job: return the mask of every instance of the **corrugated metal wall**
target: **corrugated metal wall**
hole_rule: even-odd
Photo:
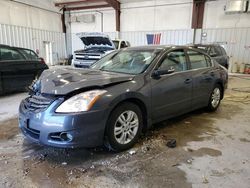
[[[202,40],[201,38],[202,43],[218,43],[222,44],[225,48],[228,54],[231,58],[232,62],[242,63],[246,63],[250,64],[250,28],[218,28],[214,29],[203,29],[203,35]],[[206,35],[205,37],[204,35],[205,33]]]
[[[146,34],[162,33],[161,34],[161,44],[174,44],[181,45],[189,43],[192,43],[193,34],[193,30],[189,29],[185,30],[176,30],[156,31],[151,31],[131,32],[119,32],[121,33],[113,32],[105,32],[105,34],[109,35],[111,39],[115,39],[119,37],[119,34],[121,39],[129,41],[131,44],[131,46],[147,45]],[[72,53],[76,50],[81,49],[84,47],[80,39],[73,33],[69,34],[67,34],[67,44],[69,44],[67,47],[67,51]]]
[[[45,58],[45,49],[44,42],[52,42],[53,64],[57,64],[60,61],[66,57],[66,55],[65,34],[58,32],[42,30],[18,26],[4,24],[0,24],[0,44],[4,44],[12,46],[28,48],[34,50],[38,49],[40,53],[39,52],[39,56]]]
[[[145,45],[147,45],[147,41],[146,36],[148,34],[154,34],[161,33],[161,44],[166,45],[173,44],[177,45],[181,45],[185,44],[192,43],[193,35],[193,30],[191,29],[188,29],[184,30],[173,30],[155,31],[151,31],[131,32],[121,32],[120,34],[120,38],[126,40],[130,42],[132,46]]]
[[[212,29],[204,29],[201,31],[197,31],[196,42],[201,43],[219,43],[224,46],[228,54],[233,62],[244,63],[250,63],[250,28],[214,28]],[[126,40],[130,42],[132,46],[147,45],[146,34],[154,34],[161,33],[161,44],[166,45],[172,44],[175,45],[183,45],[188,44],[193,42],[194,30],[190,29],[183,30],[176,30],[154,31],[128,32],[122,32],[118,33],[114,32],[107,32],[107,34],[113,39],[117,38],[119,35],[121,39]],[[70,34],[70,37],[68,37],[68,40],[71,45],[68,52],[72,52],[76,50],[81,49],[84,47],[80,39],[74,34]],[[206,36],[203,35],[206,34]]]

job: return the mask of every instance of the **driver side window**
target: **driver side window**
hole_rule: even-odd
[[[167,54],[167,55],[163,61],[162,62],[158,69],[161,70],[174,70],[175,72],[179,72],[187,70],[186,59],[185,53],[184,50],[176,50]]]

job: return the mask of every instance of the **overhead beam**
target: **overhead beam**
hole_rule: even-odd
[[[99,5],[85,6],[74,7],[66,8],[66,11],[83,10],[92,9],[104,8],[109,7],[111,6],[109,4],[105,4],[103,5]]]
[[[119,2],[116,0],[103,0],[105,1],[112,7],[116,10],[120,10],[120,2]]]
[[[76,1],[72,1],[57,3],[55,3],[55,6],[65,6],[72,5],[76,5],[84,3],[93,3],[100,2],[104,2],[104,0],[78,0]]]
[[[116,22],[116,31],[120,32],[120,10],[115,10]]]
[[[192,21],[192,27],[193,29],[197,29],[202,28],[203,24],[203,20],[204,14],[205,4],[206,0],[193,0],[193,4]]]

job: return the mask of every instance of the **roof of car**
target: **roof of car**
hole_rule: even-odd
[[[17,49],[27,50],[34,51],[31,49],[18,47],[14,47]]]
[[[11,47],[11,46],[3,44],[0,44],[1,47]]]
[[[203,47],[216,46],[221,46],[218,44],[189,44],[189,46],[198,47],[199,46]]]
[[[5,47],[12,48],[25,50],[29,50],[34,51],[31,49],[25,48],[12,46],[7,45],[3,44],[0,44],[0,47]]]
[[[157,49],[161,50],[166,49],[183,48],[191,48],[194,46],[186,45],[143,45],[145,46],[141,46],[129,47],[125,49],[136,49],[134,50],[139,49],[137,50],[142,49]]]

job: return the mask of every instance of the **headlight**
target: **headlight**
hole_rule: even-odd
[[[85,92],[76,95],[70,98],[61,104],[56,110],[56,112],[61,113],[70,113],[87,111],[91,108],[101,95],[108,91],[105,90],[93,90]]]

